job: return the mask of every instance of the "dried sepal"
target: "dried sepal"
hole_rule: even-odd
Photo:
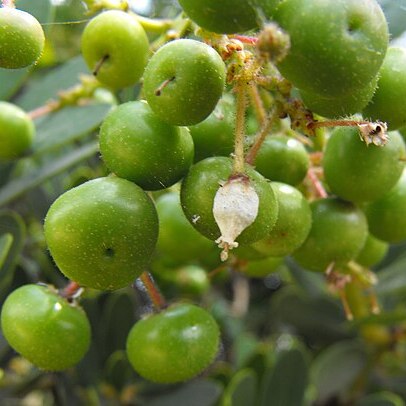
[[[359,130],[361,140],[365,142],[368,146],[371,143],[377,146],[384,146],[389,139],[387,132],[387,124],[383,122],[378,121],[376,122],[359,123],[357,126]]]
[[[231,176],[228,181],[221,185],[215,196],[213,206],[213,215],[222,235],[215,241],[223,250],[221,254],[221,260],[224,261],[228,259],[228,251],[239,246],[235,239],[248,227],[254,222],[258,215],[259,203],[259,198],[257,193],[251,183],[250,179],[246,175]]]

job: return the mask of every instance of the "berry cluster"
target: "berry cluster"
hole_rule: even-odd
[[[73,282],[64,289],[28,284],[12,292],[2,307],[1,319],[3,334],[12,347],[38,367],[48,370],[61,370],[76,364],[84,356],[91,340],[89,323],[78,302],[82,288],[110,291],[129,286],[139,277],[157,312],[136,322],[127,339],[127,355],[136,372],[148,380],[169,384],[194,378],[212,363],[219,349],[219,327],[211,314],[197,305],[178,301],[168,306],[148,272],[163,286],[176,284],[196,298],[209,288],[208,272],[231,268],[249,277],[264,277],[275,270],[285,257],[290,256],[305,270],[326,273],[327,282],[340,293],[348,319],[355,316],[353,292],[372,288],[374,279],[369,268],[383,259],[389,244],[406,240],[406,207],[405,142],[399,130],[406,125],[406,50],[388,46],[388,26],[377,0],[286,0],[224,1],[178,0],[185,16],[152,44],[146,32],[149,23],[127,9],[104,10],[87,23],[81,39],[81,52],[98,85],[114,91],[134,85],[140,89],[140,98],[119,105],[110,111],[100,127],[99,142],[100,157],[111,174],[85,182],[63,193],[49,208],[43,225],[47,246],[58,269]],[[44,45],[42,26],[30,14],[8,6],[0,10],[0,68],[15,69],[37,63]],[[29,152],[36,130],[30,117],[18,107],[3,101],[0,105],[0,160],[14,160]]]

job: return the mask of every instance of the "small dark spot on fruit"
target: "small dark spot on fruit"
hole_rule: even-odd
[[[115,253],[113,248],[106,248],[105,251],[105,256],[109,257],[113,257]]]

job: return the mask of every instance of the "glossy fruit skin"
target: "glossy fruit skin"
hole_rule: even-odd
[[[192,166],[188,174],[183,180],[181,188],[181,203],[186,217],[196,230],[208,238],[214,240],[220,237],[221,233],[212,213],[214,198],[220,186],[220,183],[227,181],[232,172],[232,160],[224,157],[211,157],[199,162]],[[261,239],[268,235],[275,223],[277,218],[278,209],[276,196],[270,184],[258,172],[247,166],[246,172],[259,197],[259,208],[257,217],[254,222],[242,232],[236,241],[242,244],[248,244]]]
[[[181,207],[179,194],[175,192],[171,192],[160,196],[156,201],[156,207],[159,219],[159,235],[157,245],[157,254],[167,265],[179,265],[205,258],[208,255],[216,248],[214,242],[208,239],[198,232],[189,222],[185,216]]]
[[[93,72],[104,57],[109,56],[98,70],[96,77],[102,83],[114,89],[126,87],[135,84],[140,80],[149,57],[149,44],[147,36],[143,28],[135,18],[126,12],[115,10],[110,10],[102,13],[93,18],[87,25],[82,35],[81,46],[83,56],[90,70]]]
[[[278,201],[278,218],[269,235],[264,239],[252,244],[252,247],[262,253],[275,257],[281,257],[290,254],[300,247],[306,239],[310,231],[312,222],[312,214],[309,204],[300,191],[287,184],[277,182],[273,182],[272,186]]]
[[[44,48],[45,38],[43,30],[37,19],[30,14],[24,11],[8,7],[2,7],[0,10],[0,68],[17,69],[26,67],[35,63],[40,57]]]
[[[365,109],[363,113],[364,117],[370,118],[373,120],[380,120],[386,122],[390,130],[396,130],[406,125],[406,112],[404,107],[406,100],[406,49],[398,47],[389,47],[382,66],[380,70],[380,75],[378,83],[378,88],[369,104]]]
[[[252,278],[264,278],[270,274],[276,271],[283,263],[283,257],[269,257],[259,260],[249,261],[246,265],[242,267],[241,271],[245,275]]]
[[[44,227],[46,241],[51,254],[57,266],[67,277],[83,286],[104,290],[112,290],[127,286],[144,271],[152,256],[158,236],[158,219],[155,207],[150,199],[141,188],[129,181],[115,177],[107,177],[89,181],[64,193],[52,204],[46,216]]]
[[[31,284],[20,287],[9,295],[3,305],[1,313],[1,325],[4,336],[11,346],[15,350],[39,368],[51,371],[56,371],[68,368],[78,363],[88,350],[90,343],[91,329],[86,315],[80,307],[71,304],[48,287]]]
[[[384,58],[388,43],[388,29],[385,17],[376,0],[339,0],[335,1],[313,0],[306,1],[300,0],[284,0],[278,7],[273,17],[281,27],[289,33],[291,44],[289,53],[278,66],[283,76],[300,89],[329,97],[334,97],[354,93],[368,85],[376,77]]]
[[[404,142],[399,132],[390,132],[387,144],[383,147],[379,147],[372,144],[368,146],[360,140],[358,130],[353,127],[342,127],[334,130],[329,139],[324,153],[323,164],[325,178],[332,192],[347,200],[357,202],[373,201],[385,195],[396,183],[401,176],[404,165],[402,160],[406,154]]]
[[[385,195],[381,198],[367,205],[365,210],[371,234],[377,238],[392,243],[400,242],[406,239],[406,172],[404,171],[401,177],[395,186]]]
[[[210,282],[207,271],[199,265],[190,264],[172,268],[167,267],[155,262],[152,266],[153,275],[167,298],[169,293],[169,295],[179,299],[179,296],[193,298],[200,297],[210,289]]]
[[[207,30],[222,34],[229,34],[246,31],[252,29],[257,28],[257,17],[254,9],[248,2],[244,1],[236,2],[232,0],[224,0],[220,1],[214,0],[179,0],[179,3],[188,16],[199,25]]]
[[[306,175],[309,167],[309,157],[307,152],[302,143],[295,139],[282,134],[272,135],[267,137],[259,150],[254,163],[255,169],[265,177],[273,181],[286,183],[294,186],[300,183]]]
[[[300,92],[301,97],[306,107],[312,111],[312,112],[327,118],[340,118],[357,113],[360,113],[365,108],[372,98],[377,87],[378,79],[378,75],[364,88],[358,90],[357,92],[342,96],[338,96],[334,98],[324,97],[317,94],[301,91]]]
[[[187,172],[193,161],[194,148],[193,141],[187,128],[175,127],[164,122],[154,113],[145,101],[135,101],[122,104],[113,110],[105,119],[101,127],[99,140],[102,157],[108,168],[118,176],[134,182],[146,190],[155,190],[167,188],[180,180]]]
[[[388,243],[383,241],[376,238],[369,233],[363,248],[355,259],[357,263],[365,267],[371,267],[376,265],[380,263],[386,255],[388,251],[389,247]]]
[[[324,272],[331,263],[338,265],[346,263],[356,257],[364,245],[368,234],[368,227],[366,218],[363,212],[351,203],[334,198],[327,198],[314,201],[310,204],[312,211],[312,227],[306,241],[302,245],[293,255],[296,261],[307,270]]]
[[[161,47],[150,59],[144,73],[144,90],[146,99],[155,113],[163,120],[173,125],[184,126],[196,124],[204,120],[214,109],[223,92],[225,83],[225,66],[220,56],[213,48],[199,41],[188,39],[180,39],[168,43]]]
[[[216,156],[229,156],[234,150],[234,137],[235,115],[234,99],[221,98],[215,109],[206,119],[199,123],[189,127],[190,133],[193,139],[195,150],[194,163],[209,157]]]
[[[208,367],[213,360],[217,352],[219,343],[219,329],[214,319],[207,311],[194,305],[185,303],[173,305],[157,314],[148,317],[137,322],[131,330],[127,340],[127,354],[133,367],[141,376],[150,381],[162,383],[172,383],[181,382],[192,378]]]
[[[31,147],[35,134],[35,128],[31,119],[22,109],[15,105],[7,102],[0,102],[0,160],[12,160],[20,157]]]
[[[282,0],[260,0],[242,1],[224,0],[220,1],[212,0],[179,0],[179,3],[187,15],[196,23],[207,30],[221,34],[230,34],[242,32],[258,28],[263,18],[270,19],[277,5]]]

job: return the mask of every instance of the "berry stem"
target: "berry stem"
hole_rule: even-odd
[[[326,191],[324,187],[315,173],[314,168],[309,168],[307,175],[308,178],[313,186],[319,197],[323,198],[327,198],[328,197],[328,193]]]
[[[263,124],[261,129],[259,133],[257,135],[253,144],[247,154],[246,159],[246,163],[253,165],[258,152],[268,134],[273,123],[273,117],[269,118],[267,118]]]
[[[342,303],[345,315],[346,315],[347,320],[349,320],[350,321],[354,319],[354,316],[350,307],[346,292],[345,291],[344,289],[338,289],[338,294]]]
[[[92,73],[93,75],[97,77],[98,74],[104,63],[109,59],[109,55],[104,55],[97,63]]]
[[[27,113],[30,118],[34,120],[45,115],[57,110],[60,108],[60,103],[56,101],[52,101],[31,111]]]
[[[155,309],[158,311],[166,307],[167,307],[166,301],[156,284],[154,280],[149,272],[146,271],[141,274],[140,279],[145,288],[148,295]]]
[[[233,174],[244,174],[244,151],[245,129],[245,119],[247,100],[247,88],[246,83],[240,82],[235,85],[235,91],[237,95],[237,108],[236,113],[235,136],[234,153]]]
[[[6,7],[11,8],[15,8],[15,0],[2,0],[2,3],[4,8]]]
[[[173,21],[169,19],[153,19],[142,16],[135,13],[131,13],[138,21],[144,29],[146,31],[152,33],[160,34],[167,31],[167,30],[171,28]]]
[[[251,84],[249,87],[249,92],[250,100],[254,109],[256,116],[257,119],[260,125],[263,126],[267,118],[267,115],[266,110],[257,86],[255,84]]]
[[[257,43],[258,39],[257,37],[254,37],[241,35],[236,34],[238,35],[233,35],[233,38],[237,39],[243,43],[251,45],[255,45]]]
[[[61,290],[60,291],[60,296],[61,296],[68,299],[74,297],[81,289],[80,285],[77,282],[71,281]]]
[[[233,292],[233,301],[231,307],[231,313],[236,317],[243,317],[247,314],[249,306],[250,296],[250,289],[248,279],[244,276],[237,272],[233,276],[232,284]]]

